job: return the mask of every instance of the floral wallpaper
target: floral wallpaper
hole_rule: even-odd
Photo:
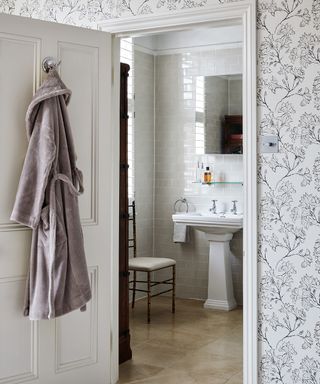
[[[260,155],[259,162],[260,208],[260,227],[259,250],[260,274],[259,290],[260,294],[259,337],[261,343],[260,374],[262,383],[286,383],[320,384],[320,22],[320,0],[294,0],[274,1],[259,1],[258,16],[258,85],[259,129],[261,134],[277,135],[280,142],[280,153],[275,155]]]
[[[86,27],[95,28],[97,21],[105,20],[110,18],[134,16],[158,12],[175,11],[182,9],[204,7],[209,1],[210,3],[223,4],[242,0],[15,0],[0,0],[0,12],[1,12],[44,20]]]
[[[259,191],[259,303],[260,383],[265,384],[320,384],[320,0],[258,0],[257,26],[258,30],[258,125],[260,134],[278,135],[280,143],[280,153],[274,155],[260,154],[258,161]],[[210,3],[222,4],[240,0],[46,0],[0,0],[0,12],[95,28],[97,21],[109,18],[134,16],[144,14],[176,11],[188,8],[204,7]]]

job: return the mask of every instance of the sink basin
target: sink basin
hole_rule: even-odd
[[[207,213],[193,212],[191,213],[177,213],[172,215],[173,222],[178,223],[185,224],[195,228],[196,229],[204,232],[210,234],[217,234],[234,233],[242,229],[243,225],[243,215],[225,214],[213,214]]]
[[[231,310],[237,306],[237,304],[234,298],[230,256],[231,256],[230,243],[234,233],[242,229],[243,225],[243,216],[231,214],[216,214],[193,212],[195,213],[177,213],[172,215],[172,219],[174,223],[187,225],[205,233],[210,246],[209,251],[208,286],[208,297],[203,307],[210,309]]]

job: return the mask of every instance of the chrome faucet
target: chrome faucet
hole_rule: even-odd
[[[237,215],[237,208],[236,204],[238,201],[236,200],[234,200],[232,201],[233,205],[230,211],[235,215]]]
[[[219,200],[212,200],[213,206],[212,204],[212,208],[209,209],[210,212],[214,214],[218,213],[217,212],[216,202]]]

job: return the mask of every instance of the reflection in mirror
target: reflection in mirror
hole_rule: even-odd
[[[242,74],[235,75],[217,76],[200,76],[196,77],[196,131],[203,132],[204,138],[203,153],[208,154],[243,154],[242,137]]]

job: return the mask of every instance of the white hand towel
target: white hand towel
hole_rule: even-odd
[[[179,223],[175,223],[174,226],[173,241],[176,243],[184,243],[189,242],[189,227],[185,224]]]

